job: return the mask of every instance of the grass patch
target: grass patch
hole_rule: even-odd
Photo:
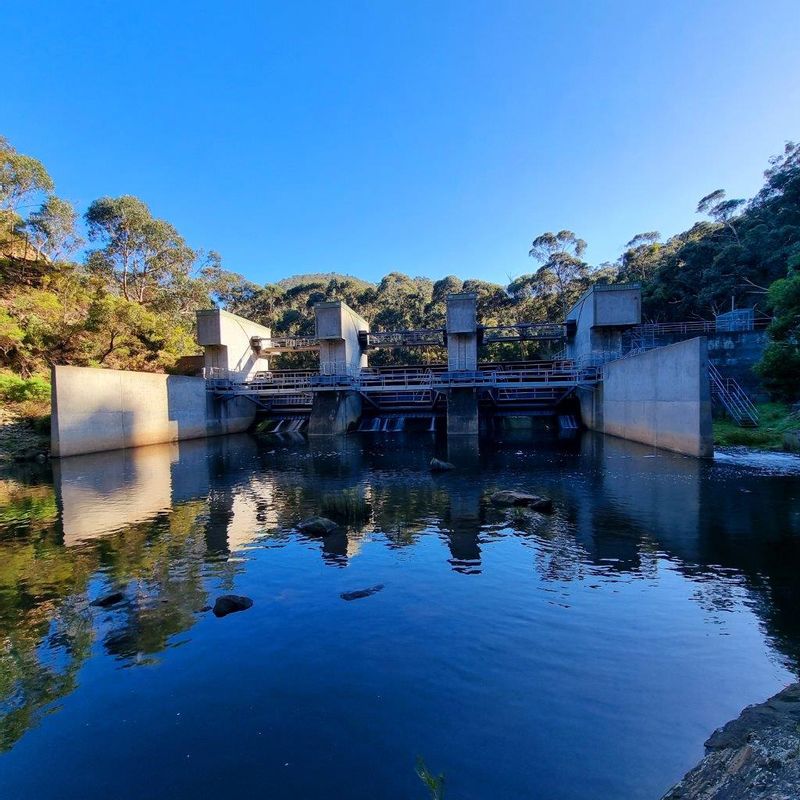
[[[783,450],[783,434],[789,431],[800,429],[800,418],[787,403],[759,403],[757,407],[759,414],[759,428],[742,428],[727,417],[715,419],[713,423],[714,444],[721,446],[742,446],[770,450]]]

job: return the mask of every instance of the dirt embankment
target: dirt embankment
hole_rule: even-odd
[[[45,461],[49,456],[49,419],[45,417],[36,417],[28,416],[16,409],[0,406],[0,464],[18,461]]]

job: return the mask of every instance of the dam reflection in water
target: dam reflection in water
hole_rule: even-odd
[[[780,688],[796,671],[800,651],[798,473],[767,474],[736,462],[709,464],[598,436],[532,439],[529,432],[507,432],[490,447],[471,440],[449,442],[425,435],[357,436],[311,444],[300,437],[230,437],[71,458],[54,463],[52,487],[44,477],[0,480],[0,615],[5,679],[0,696],[0,786],[7,797],[98,797],[109,785],[121,797],[157,796],[168,785],[173,796],[231,796],[395,798],[422,796],[411,766],[418,754],[448,774],[449,792],[460,798],[541,796],[563,798],[656,797],[702,754],[702,742],[714,727]],[[498,489],[516,488],[552,496],[556,510],[552,516],[492,506],[487,497]],[[218,621],[202,610],[228,590],[250,595],[256,604],[244,614]],[[295,525],[315,513],[338,521],[341,532],[324,538],[304,537]],[[373,597],[345,604],[339,594],[380,583],[386,587]],[[91,600],[112,590],[123,591],[123,601],[105,610],[88,605]],[[455,462],[458,470],[433,476],[426,468],[433,454]],[[36,768],[45,753],[53,769]]]

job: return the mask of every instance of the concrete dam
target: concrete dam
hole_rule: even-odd
[[[597,285],[584,294],[561,322],[487,326],[479,324],[474,293],[448,295],[445,328],[371,332],[369,323],[341,301],[315,305],[315,336],[307,338],[273,338],[271,329],[217,308],[197,312],[197,335],[204,352],[202,376],[178,376],[73,367],[53,368],[52,454],[58,457],[245,431],[260,417],[269,419],[272,433],[302,431],[312,437],[340,435],[353,431],[445,430],[452,437],[473,436],[502,417],[549,417],[563,429],[586,428],[701,458],[713,456],[711,423],[712,401],[718,402],[742,424],[757,423],[749,396],[735,379],[724,376],[709,356],[708,341],[736,335],[744,344],[738,366],[759,351],[764,334],[751,318],[730,331],[730,323],[718,317],[717,323],[674,323],[664,326],[641,324],[641,292],[637,285]],[[371,368],[369,352],[389,348],[441,348],[441,363]],[[481,360],[482,346],[502,342],[538,342],[546,358],[505,362]],[[319,363],[314,370],[281,370],[270,367],[282,353],[317,352]]]

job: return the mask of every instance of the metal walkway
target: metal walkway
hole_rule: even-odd
[[[357,374],[342,374],[326,375],[311,371],[290,371],[258,373],[249,382],[236,382],[218,374],[207,377],[207,389],[215,394],[269,396],[349,389],[364,394],[404,391],[443,391],[454,388],[469,388],[515,390],[543,388],[570,388],[593,385],[600,379],[600,369],[595,366],[579,367],[570,362],[531,362],[529,366],[506,369],[480,369],[476,371],[439,371],[427,368],[392,370],[366,369]]]

